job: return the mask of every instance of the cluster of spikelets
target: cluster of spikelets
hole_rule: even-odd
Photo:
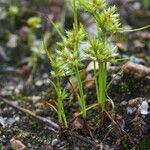
[[[95,66],[94,69],[94,78],[96,89],[97,99],[101,112],[105,109],[106,94],[107,66],[107,62],[115,62],[116,51],[115,48],[111,49],[107,41],[107,36],[110,35],[110,36],[117,32],[121,31],[119,20],[119,14],[116,13],[116,7],[114,6],[108,7],[105,0],[73,0],[74,19],[73,30],[66,32],[66,36],[62,36],[62,42],[58,42],[58,48],[56,51],[56,56],[57,57],[53,58],[50,52],[45,48],[52,67],[53,69],[51,73],[53,78],[53,82],[51,79],[51,83],[54,87],[56,91],[57,95],[56,107],[57,107],[59,122],[64,124],[67,128],[68,126],[67,121],[65,113],[63,104],[63,100],[67,98],[67,93],[64,87],[61,86],[61,83],[64,76],[68,76],[72,78],[71,82],[73,88],[74,84],[73,80],[75,76],[77,80],[77,96],[81,109],[83,117],[86,118],[86,103],[83,85],[83,81],[81,80],[80,69],[84,69],[83,61],[89,59],[90,59],[94,62],[94,67],[95,65],[96,61],[99,67],[97,71]],[[97,36],[91,38],[86,31],[82,24],[78,25],[77,16],[77,3],[81,5],[81,9],[89,13],[94,19],[97,26]],[[89,43],[89,47],[81,50],[85,53],[85,57],[81,57],[79,53],[78,44],[84,42],[85,38]]]

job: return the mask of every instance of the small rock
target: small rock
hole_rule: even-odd
[[[5,143],[7,142],[7,139],[5,135],[1,135],[3,136],[0,136],[0,142]]]
[[[91,38],[95,36],[97,37],[97,28],[95,23],[91,24],[89,27],[88,25],[87,31],[89,35]]]
[[[43,84],[48,85],[49,85],[49,79],[44,79],[43,82]]]
[[[11,146],[13,149],[21,150],[25,150],[26,146],[20,141],[18,140],[12,139],[10,140]]]
[[[128,46],[127,43],[118,43],[116,44],[120,51],[125,52],[128,50]]]
[[[20,119],[20,117],[18,115],[16,118],[15,116],[15,121],[19,121]]]
[[[40,116],[44,114],[45,113],[44,110],[40,109],[36,109],[35,114]]]
[[[143,115],[147,115],[149,113],[148,110],[148,102],[147,101],[143,101],[140,107],[139,108],[140,113]]]
[[[127,109],[127,113],[129,114],[133,114],[136,110],[136,109],[137,108],[133,107],[134,108],[130,107],[125,108]]]
[[[111,75],[112,79],[114,79],[113,84],[114,85],[119,85],[121,81],[122,77],[118,75],[114,74]]]
[[[127,102],[125,101],[123,101],[120,103],[122,106],[126,106],[127,104]]]
[[[48,73],[45,73],[41,76],[45,79],[47,79],[49,77]]]
[[[144,46],[143,42],[141,42],[138,40],[134,40],[133,42],[134,48],[144,48]]]
[[[58,145],[58,143],[59,145],[61,141],[58,139],[53,139],[52,144],[51,142],[52,147],[54,147]]]
[[[101,150],[113,150],[115,149],[107,145],[100,143],[102,144],[97,144],[96,149]]]
[[[133,5],[133,9],[138,10],[141,8],[141,3],[139,2],[135,2]]]
[[[39,103],[41,102],[35,104],[35,106],[36,108],[41,109],[45,109],[45,107],[44,103]]]
[[[7,44],[7,47],[12,48],[16,48],[17,44],[18,36],[14,34],[13,33],[10,37],[10,38]]]
[[[142,34],[140,31],[140,37],[145,40],[150,40],[150,32],[144,32],[143,30]]]
[[[86,72],[89,72],[94,70],[94,62],[92,60],[88,65],[86,69]],[[115,70],[117,68],[112,66],[111,67],[110,63],[107,63],[107,70],[111,70],[109,69]],[[95,67],[96,65],[96,70],[98,70],[98,62],[96,62]]]
[[[24,86],[23,88],[23,83],[21,81],[17,86],[17,88],[16,86],[14,90],[15,94],[19,94],[22,89],[23,91]]]
[[[93,87],[94,83],[94,79],[90,73],[89,73],[86,78],[85,83],[86,88],[90,89],[91,88]]]
[[[90,62],[86,69],[86,72],[89,72],[94,70],[94,62],[92,62],[94,61]],[[98,69],[98,63],[96,61],[96,69]]]
[[[130,59],[130,61],[136,64],[139,64],[144,65],[145,63],[146,62],[142,59],[132,56]]]
[[[36,81],[35,85],[38,87],[41,87],[43,85],[43,81],[41,80],[37,80],[39,81]]]
[[[134,77],[136,79],[140,79],[144,78],[149,75],[150,75],[150,68],[146,67],[142,65],[133,63],[131,62],[127,62],[127,63],[123,65],[122,69],[124,74],[130,75]]]
[[[5,121],[4,118],[0,117],[0,127],[3,127],[5,125]]]
[[[85,57],[87,55],[83,50],[91,47],[90,46],[90,45],[88,41],[86,41],[80,44],[79,45],[79,53],[81,57]]]
[[[144,99],[145,98],[138,97],[137,98],[129,100],[128,103],[129,106],[131,107],[135,107],[142,103],[142,102]]]
[[[15,119],[14,118],[10,118],[7,120],[9,127],[13,126],[14,122],[15,124]]]
[[[38,102],[40,102],[38,101],[42,98],[39,96],[32,96],[32,100],[33,104],[36,104]]]

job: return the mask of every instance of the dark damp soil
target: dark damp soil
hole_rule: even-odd
[[[18,110],[6,104],[0,99],[0,149],[5,150],[12,150],[10,140],[13,138],[22,142],[26,147],[26,149],[48,150],[52,149],[57,150],[85,150],[89,149],[120,150],[136,149],[143,150],[148,150],[150,147],[150,66],[150,34],[149,29],[133,33],[129,33],[125,35],[114,35],[112,42],[118,46],[118,52],[121,57],[130,59],[124,62],[119,62],[113,65],[109,65],[108,70],[108,84],[113,77],[114,79],[107,93],[107,97],[109,100],[107,103],[107,110],[112,117],[113,118],[117,119],[119,125],[126,133],[122,134],[117,126],[113,125],[109,118],[105,118],[104,124],[98,125],[104,116],[98,112],[98,108],[96,107],[88,111],[86,123],[81,117],[77,122],[83,127],[79,128],[73,120],[73,114],[80,111],[79,105],[76,99],[71,95],[64,103],[65,109],[70,127],[71,128],[69,136],[65,136],[64,134],[56,134],[49,130],[48,126],[28,115],[26,115]],[[50,71],[51,69],[46,56],[41,53],[35,56],[30,44],[29,46],[27,41],[28,27],[25,21],[32,16],[39,16],[41,17],[39,12],[49,15],[54,15],[54,19],[62,24],[60,21],[62,17],[64,17],[65,22],[63,25],[65,29],[71,29],[73,17],[69,11],[64,13],[65,17],[61,14],[66,10],[63,0],[58,1],[52,0],[51,4],[48,0],[33,2],[24,0],[20,3],[13,4],[20,8],[20,12],[15,18],[13,23],[10,23],[11,16],[5,16],[11,4],[9,0],[3,1],[0,0],[0,31],[0,95],[11,100],[18,105],[22,107],[30,110],[36,114],[52,120],[57,123],[57,113],[47,104],[55,102],[56,96],[53,88],[49,84]],[[139,1],[131,2],[127,2],[123,1],[115,1],[116,5],[118,6],[122,21],[123,26],[134,28],[144,26],[150,24],[148,19],[150,12],[148,9],[144,9],[142,5]],[[59,40],[57,33],[49,22],[45,21],[44,16],[42,27],[34,32],[34,41],[35,43],[42,39],[41,30],[45,35],[49,32],[51,34],[48,41],[51,49],[55,47],[55,42]],[[94,85],[92,82],[86,82],[84,89],[87,95],[86,94],[87,105],[89,106],[95,102],[96,97]],[[99,146],[96,148],[91,145],[84,142],[75,137],[71,133],[73,129],[80,135],[98,143]],[[89,30],[93,30],[93,25],[90,20],[90,16],[86,16],[83,13],[79,14],[79,19],[84,22]],[[147,114],[143,114],[140,109],[144,101],[144,103],[148,104]],[[93,71],[82,72],[85,79],[93,75]],[[65,78],[62,86],[68,86],[68,82]],[[90,63],[90,61],[85,63],[87,67]],[[122,67],[125,63],[126,66]],[[131,67],[132,69],[128,71]],[[113,102],[110,101],[111,98]]]

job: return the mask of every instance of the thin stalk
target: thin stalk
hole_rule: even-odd
[[[61,105],[60,101],[61,103],[60,96],[59,94],[57,101],[58,101],[58,119],[59,123],[62,123],[62,119],[61,110]]]
[[[80,96],[79,98],[78,96],[79,100],[83,113],[83,116],[85,119],[86,115],[86,109],[85,102],[84,98],[83,87],[81,79],[78,68],[77,64],[76,67],[77,68],[75,68],[78,82],[79,90]]]
[[[73,0],[74,10],[74,31],[75,37],[74,50],[74,54],[77,55],[78,55],[78,28],[77,15],[77,11],[76,0]]]
[[[57,77],[56,81],[57,79],[56,84],[57,82],[58,96],[58,119],[60,123],[64,122],[66,128],[67,126],[68,128],[67,119],[66,118],[64,109],[62,101],[62,91],[61,91],[59,79]]]
[[[60,104],[61,100],[61,95],[60,84],[58,78],[56,80],[57,85],[57,89],[58,93],[57,92],[58,96],[58,100],[57,98],[58,104],[57,108],[58,106],[58,119],[61,124],[62,122],[61,109],[61,102]]]
[[[95,103],[90,106],[86,108],[86,111],[88,111],[98,106],[98,103]],[[82,110],[78,115],[79,116],[83,114]]]
[[[122,70],[121,68],[111,80],[108,84],[106,88],[106,91],[108,91],[110,87],[110,86],[118,75],[118,74],[122,72]]]
[[[64,109],[62,101],[61,102],[62,114],[63,121],[66,128],[68,128],[67,118],[66,120],[66,118]]]
[[[94,78],[96,89],[97,99],[99,100],[100,99],[99,90],[98,82],[97,78],[96,69],[96,62],[94,60]]]
[[[99,59],[98,62],[98,91],[99,89],[98,93],[100,94],[97,94],[98,102],[99,106],[103,112],[105,110],[106,96],[106,89],[107,73],[107,62],[101,62]],[[99,30],[99,27],[97,21],[96,22],[97,30],[98,34],[98,38],[99,42],[102,42],[105,46],[106,42],[106,35]]]
[[[102,62],[98,62],[99,69],[98,73],[98,77],[99,91],[100,89],[99,93],[99,97],[98,102],[102,110],[103,112],[105,108],[106,94],[105,96],[106,92],[106,70],[105,63],[104,62],[100,63]]]
[[[150,28],[150,25],[148,25],[140,28],[128,30],[124,30],[120,31],[121,33],[128,32],[133,32],[140,31],[145,29]]]
[[[79,100],[79,102],[81,106],[83,112],[83,116],[85,119],[86,115],[86,109],[84,95],[83,91],[83,87],[79,71],[78,64],[75,65],[75,70],[77,77],[79,89],[80,96],[78,96]],[[78,55],[78,28],[77,15],[77,11],[76,0],[73,0],[74,12],[74,31],[75,37],[74,50],[74,54],[75,56]]]
[[[78,27],[77,16],[77,11],[76,0],[73,0],[74,10],[74,27],[75,31],[78,31]]]
[[[63,35],[56,25],[52,20],[51,18],[47,17],[47,18],[51,24],[52,24],[59,35],[63,40],[64,38],[64,36]]]

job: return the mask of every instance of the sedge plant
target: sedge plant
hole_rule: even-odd
[[[60,82],[62,78],[63,70],[59,64],[59,59],[55,58],[52,57],[45,44],[43,40],[44,51],[45,50],[47,56],[48,56],[51,66],[53,70],[51,71],[51,75],[53,78],[53,82],[50,78],[50,82],[54,89],[55,89],[57,96],[57,101],[55,102],[56,106],[56,108],[58,116],[58,120],[60,124],[64,124],[67,129],[68,125],[66,117],[64,108],[63,104],[63,100],[66,99],[67,95],[66,90],[64,89],[62,90],[61,84]]]
[[[78,2],[83,6],[84,10],[89,12],[93,17],[95,20],[97,27],[98,37],[93,37],[93,39],[90,38],[90,37],[84,28],[82,24],[78,25],[77,14],[77,0],[73,0],[73,9],[74,19],[73,30],[71,31],[66,31],[66,36],[62,35],[59,30],[58,32],[62,39],[62,42],[58,42],[59,48],[59,50],[56,50],[56,54],[57,62],[54,66],[57,64],[57,67],[60,68],[59,73],[61,73],[61,75],[70,75],[73,80],[74,76],[77,78],[78,88],[77,97],[81,108],[82,114],[83,117],[86,118],[86,103],[82,78],[81,80],[80,70],[83,66],[82,61],[88,58],[87,57],[87,56],[93,60],[94,64],[94,78],[96,87],[96,91],[98,102],[98,104],[102,111],[106,110],[105,109],[106,97],[106,92],[107,70],[107,62],[114,62],[115,60],[116,53],[115,52],[115,46],[112,50],[110,48],[107,41],[107,35],[109,34],[111,35],[120,30],[120,26],[118,18],[119,14],[115,14],[116,9],[114,6],[107,9],[106,2],[103,0],[89,0],[91,1],[79,0]],[[83,51],[87,54],[85,57],[81,57],[79,53],[79,49],[78,47],[79,43],[83,41],[85,37],[86,37],[90,45],[91,46]],[[54,85],[54,82],[51,81],[55,88],[61,88],[57,85],[59,84]],[[96,64],[98,61],[98,78],[97,75]],[[52,65],[54,63],[54,59],[52,62],[52,57],[49,56]],[[53,70],[57,70],[55,67],[52,67],[56,69]],[[59,77],[59,81],[60,83],[60,79]]]
[[[83,66],[82,61],[85,59],[79,56],[78,46],[80,42],[84,39],[84,34],[82,30],[80,28],[79,30],[77,19],[77,9],[76,0],[73,0],[73,5],[74,19],[73,30],[71,31],[66,31],[66,36],[61,36],[62,38],[62,42],[58,42],[59,47],[60,45],[60,50],[57,50],[57,56],[59,61],[59,65],[64,69],[64,73],[67,75],[70,75],[72,80],[72,85],[74,88],[74,80],[73,82],[74,76],[77,78],[78,89],[78,91],[76,94],[78,100],[81,108],[82,114],[83,117],[86,118],[86,104],[84,91],[83,84],[80,72],[80,68],[84,67]]]
[[[113,6],[108,7],[105,0],[88,0],[90,1],[83,0],[79,0],[84,10],[88,12],[94,19],[97,27],[97,37],[90,38],[90,37],[82,25],[82,29],[90,45],[90,47],[85,49],[84,50],[88,57],[92,59],[94,64],[94,78],[96,87],[96,91],[99,108],[100,108],[102,112],[105,111],[106,100],[107,82],[107,63],[109,62],[113,63],[115,62],[116,52],[116,46],[112,49],[111,49],[107,40],[107,36],[109,35],[110,36],[120,31],[121,30],[119,20],[119,14],[116,13],[116,8],[117,7]],[[96,62],[98,65],[98,72],[96,69]]]
[[[58,117],[60,123],[64,123],[67,128],[67,123],[63,105],[62,101],[67,97],[65,90],[62,90],[61,83],[64,76],[71,76],[72,82],[70,83],[74,84],[73,78],[76,77],[77,81],[77,91],[76,95],[78,99],[81,109],[81,115],[86,119],[86,114],[88,110],[98,105],[94,104],[90,107],[86,109],[86,103],[83,83],[80,72],[80,69],[84,67],[83,61],[91,59],[94,64],[94,78],[96,89],[97,101],[100,111],[104,113],[106,106],[106,93],[108,89],[110,84],[107,85],[107,66],[108,62],[114,63],[120,59],[115,58],[117,57],[116,47],[112,48],[107,40],[108,36],[110,37],[117,33],[131,32],[141,30],[149,27],[149,25],[145,27],[139,29],[131,30],[123,30],[120,26],[119,14],[115,12],[117,11],[115,6],[109,6],[106,4],[106,0],[72,0],[73,8],[74,19],[73,30],[71,31],[66,31],[64,36],[58,29],[53,22],[52,23],[56,29],[58,33],[62,39],[62,41],[57,43],[59,48],[55,50],[56,54],[55,59],[53,58],[46,48],[45,48],[53,69],[52,74],[56,82],[50,81],[54,87],[56,91],[58,99],[57,98]],[[88,34],[86,30],[82,24],[78,22],[77,15],[77,2],[82,7],[83,11],[87,12],[92,16],[95,21],[97,29],[97,36],[92,37]],[[79,44],[83,42],[84,42],[85,37],[90,45],[88,48],[82,49],[86,55],[81,57],[79,53]],[[97,66],[98,64],[98,70]]]

